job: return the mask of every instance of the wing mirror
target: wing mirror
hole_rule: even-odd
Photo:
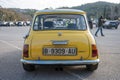
[[[25,39],[30,35],[26,34],[28,35],[23,36],[24,40]]]

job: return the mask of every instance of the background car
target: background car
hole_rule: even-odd
[[[9,24],[9,26],[15,26],[15,23],[12,21],[10,21]]]
[[[113,28],[117,29],[118,28],[119,22],[117,21],[107,21],[103,24],[103,28],[108,29],[112,29]]]
[[[0,22],[0,26],[3,26],[3,22],[1,20]]]
[[[23,26],[23,22],[22,21],[18,21],[17,23],[16,21],[16,26]]]

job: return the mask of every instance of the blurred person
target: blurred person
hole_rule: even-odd
[[[104,35],[102,30],[104,21],[103,16],[100,16],[99,20],[98,18],[98,28],[96,32],[95,31],[95,35],[97,38],[97,34],[100,30],[101,36],[105,36]]]
[[[91,20],[89,20],[88,22],[91,30],[92,28],[93,30],[93,24]]]

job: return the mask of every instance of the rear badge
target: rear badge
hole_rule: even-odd
[[[58,32],[58,36],[62,36],[62,32]]]

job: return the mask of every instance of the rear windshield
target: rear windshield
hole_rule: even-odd
[[[61,14],[57,15],[59,14],[54,15],[56,14],[52,15],[42,15],[36,16],[35,21],[34,19],[33,30],[86,30],[86,24],[84,16],[80,15],[70,15],[66,14],[68,15],[63,14],[65,15]]]

